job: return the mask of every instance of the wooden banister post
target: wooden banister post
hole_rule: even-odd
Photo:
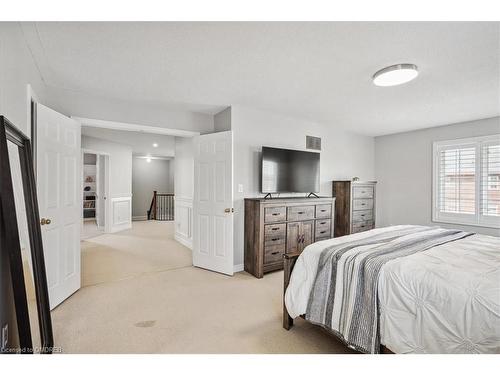
[[[156,220],[157,218],[157,191],[154,191],[153,198],[153,219]]]

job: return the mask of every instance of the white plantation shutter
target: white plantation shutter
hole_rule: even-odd
[[[494,227],[500,227],[500,135],[441,142],[434,142],[433,216],[433,221]]]
[[[476,150],[474,145],[470,146],[461,146],[448,149],[439,150],[439,210],[443,212],[475,215],[475,177],[476,173],[475,164],[475,156]]]
[[[490,143],[485,143],[482,147],[482,175],[481,182],[482,188],[481,211],[482,215],[487,216],[500,217],[500,142],[492,142]]]

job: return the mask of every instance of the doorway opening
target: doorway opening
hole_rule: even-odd
[[[107,209],[106,205],[108,184],[107,182],[108,162],[110,156],[87,150],[82,150],[82,222],[81,239],[87,239],[106,233],[107,215]]]

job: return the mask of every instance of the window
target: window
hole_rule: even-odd
[[[437,142],[433,146],[433,221],[490,227],[500,227],[500,134],[492,136]]]

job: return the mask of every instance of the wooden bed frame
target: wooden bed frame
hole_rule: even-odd
[[[291,275],[296,262],[300,254],[301,253],[291,253],[287,254],[284,254],[284,278],[283,301],[283,329],[290,330],[293,325],[294,320],[288,313],[285,302],[285,293],[287,288],[289,284]],[[396,354],[386,347],[381,345],[380,349],[380,353],[385,354]],[[333,337],[344,344],[342,341],[331,332],[325,328],[323,329]],[[307,322],[304,315],[299,316]]]

